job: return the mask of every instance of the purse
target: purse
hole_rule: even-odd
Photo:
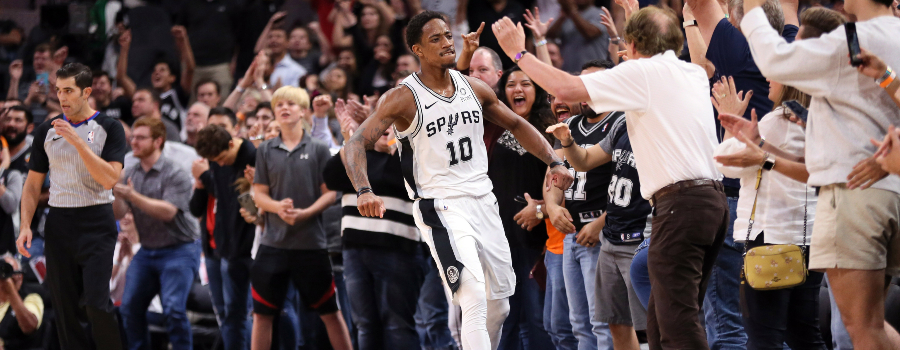
[[[765,245],[753,248],[748,251],[747,247],[755,217],[755,211],[757,203],[759,187],[762,175],[762,167],[758,170],[755,188],[757,192],[755,198],[749,221],[747,236],[744,248],[742,274],[742,284],[746,283],[755,290],[774,290],[793,287],[804,283],[808,274],[807,266],[805,262],[807,226],[807,207],[804,205],[804,222],[803,245],[799,246],[793,244]]]

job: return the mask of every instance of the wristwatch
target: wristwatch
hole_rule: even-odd
[[[695,20],[687,20],[683,22],[683,28],[686,28],[690,26],[697,26],[697,21]]]
[[[614,37],[616,38],[611,38],[610,41],[611,44],[618,45],[622,39],[619,37]]]
[[[762,165],[762,169],[766,170],[768,171],[773,169],[775,165],[775,157],[767,153],[766,154],[766,159]]]
[[[542,205],[538,204],[536,207],[536,213],[535,215],[537,219],[541,220],[544,218],[544,214],[542,212]]]

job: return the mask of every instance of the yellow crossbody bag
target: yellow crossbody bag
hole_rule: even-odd
[[[755,219],[755,212],[763,168],[758,170],[755,188],[757,192],[751,212],[744,249],[744,265],[742,269],[742,284],[746,282],[750,287],[756,290],[774,290],[793,287],[804,284],[808,273],[805,261],[805,254],[807,223],[807,214],[806,207],[804,207],[804,225],[803,246],[798,246],[793,244],[771,245],[764,245],[747,250],[747,246],[750,242],[749,238]]]

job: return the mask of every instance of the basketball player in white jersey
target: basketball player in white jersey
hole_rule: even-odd
[[[500,219],[491,181],[487,176],[488,158],[483,139],[485,119],[511,131],[523,147],[550,166],[545,185],[567,189],[574,179],[541,133],[499,101],[491,88],[480,80],[467,77],[450,68],[456,67],[451,30],[439,12],[426,11],[413,17],[408,24],[406,38],[411,50],[421,60],[421,71],[411,75],[381,98],[372,114],[359,128],[345,146],[347,171],[358,193],[358,208],[363,216],[382,217],[385,211],[384,202],[370,189],[366,171],[366,150],[371,149],[387,128],[393,126],[400,142],[401,167],[410,197],[415,200],[414,217],[438,265],[447,291],[462,308],[462,347],[468,350],[497,349],[502,324],[509,312],[508,297],[514,293],[515,281],[509,247]]]

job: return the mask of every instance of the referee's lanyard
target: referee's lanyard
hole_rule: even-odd
[[[90,117],[78,123],[72,123],[69,119],[64,113],[62,117],[74,127],[72,128],[76,128],[84,124],[98,116],[100,112],[98,111]]]

